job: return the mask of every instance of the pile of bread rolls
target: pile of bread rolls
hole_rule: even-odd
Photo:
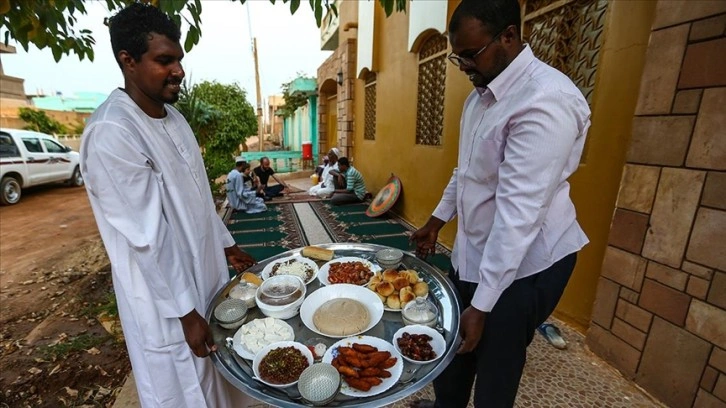
[[[398,271],[393,269],[389,269],[380,273],[376,273],[371,279],[367,285],[368,288],[376,293],[388,309],[401,309],[409,302],[420,296],[426,297],[429,291],[428,284],[419,278],[417,271],[411,270]]]

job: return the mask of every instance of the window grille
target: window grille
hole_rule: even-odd
[[[425,41],[419,53],[418,85],[416,135],[416,144],[437,146],[442,145],[444,101],[446,72],[446,54],[448,42],[444,35],[434,35]]]

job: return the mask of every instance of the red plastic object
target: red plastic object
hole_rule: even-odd
[[[313,156],[312,147],[312,142],[308,141],[306,141],[302,143],[302,159],[305,160],[312,160]]]

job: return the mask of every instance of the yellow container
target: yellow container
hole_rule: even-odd
[[[315,173],[310,177],[313,185],[317,185],[319,181],[317,173]]]

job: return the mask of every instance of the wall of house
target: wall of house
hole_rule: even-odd
[[[466,76],[451,64],[447,64],[444,112],[444,127],[441,146],[426,146],[416,144],[416,136],[418,53],[408,51],[408,14],[394,13],[387,19],[383,10],[377,5],[375,14],[374,35],[374,58],[377,77],[376,92],[376,125],[375,140],[364,140],[362,119],[356,122],[354,145],[355,166],[364,174],[367,188],[374,194],[384,186],[392,173],[400,178],[403,186],[403,194],[393,210],[415,225],[422,225],[426,222],[439,200],[456,164],[458,145],[459,120],[464,100],[473,89]],[[355,118],[363,118],[365,106],[364,80],[358,79],[355,83]],[[445,245],[452,247],[456,226],[451,223],[441,231],[440,238]],[[449,15],[459,2],[449,1]]]
[[[656,7],[626,159],[597,291],[587,342],[590,348],[669,406],[724,407],[726,403],[726,135],[726,1],[679,1],[659,0]]]
[[[19,118],[19,108],[22,107],[35,109],[34,107],[20,103],[14,105],[4,100],[0,109],[0,127],[15,128],[22,128],[27,124]],[[84,123],[91,114],[78,112],[50,110],[43,110],[49,117],[58,121],[67,127],[70,132],[74,127],[80,123]]]

